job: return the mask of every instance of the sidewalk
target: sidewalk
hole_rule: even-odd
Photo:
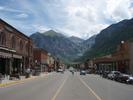
[[[20,81],[19,79],[9,80],[9,78],[7,77],[4,78],[0,84],[0,87],[4,87],[15,84],[21,83],[25,81],[35,79],[41,77],[46,77],[44,76],[51,74],[49,73],[42,73],[38,76],[30,76],[29,78],[25,78],[25,76],[20,76]]]

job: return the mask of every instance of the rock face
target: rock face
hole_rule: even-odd
[[[74,36],[70,36],[72,37],[69,37],[70,41],[74,42],[75,44],[79,44],[83,42],[84,40],[80,38]]]

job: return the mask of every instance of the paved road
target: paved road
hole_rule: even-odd
[[[64,74],[58,73],[53,73],[48,76],[43,77],[32,80],[27,81],[23,83],[6,87],[4,88],[0,88],[0,100],[132,100],[133,96],[133,86],[119,83],[115,82],[110,80],[104,79],[96,75],[92,75],[80,76],[77,72],[74,76],[70,74],[72,73],[66,72]]]

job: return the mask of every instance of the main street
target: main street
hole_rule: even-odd
[[[101,77],[97,75],[89,74],[85,76],[80,76],[79,73],[75,73],[75,75],[73,75],[69,72],[67,70],[64,74],[60,73],[57,73],[53,72],[53,73],[49,75],[44,77],[40,77],[33,80],[30,80],[26,81],[23,83],[13,85],[2,88],[0,88],[0,100],[132,100],[133,96],[133,86],[131,85],[124,84],[109,80],[102,78]]]

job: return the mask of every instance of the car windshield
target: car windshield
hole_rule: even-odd
[[[133,100],[133,0],[0,0],[0,100]]]

